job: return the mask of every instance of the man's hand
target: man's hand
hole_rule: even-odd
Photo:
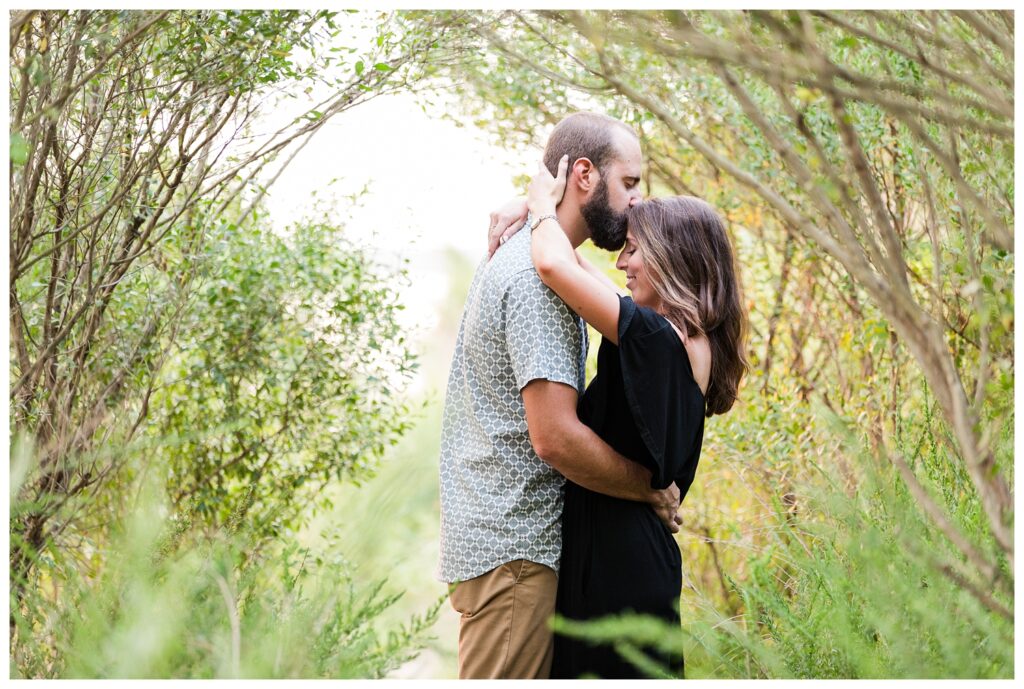
[[[672,533],[679,533],[682,519],[678,512],[681,500],[678,486],[673,482],[670,486],[662,490],[654,491],[649,501],[656,514]]]

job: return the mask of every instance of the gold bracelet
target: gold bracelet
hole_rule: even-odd
[[[554,219],[557,224],[558,220],[557,215],[553,214],[546,214],[541,216],[535,221],[531,227],[531,232],[535,230],[540,224],[542,222],[547,219]]]

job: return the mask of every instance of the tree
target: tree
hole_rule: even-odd
[[[656,193],[698,193],[720,206],[734,233],[741,228],[769,253],[771,269],[751,277],[764,260],[754,252],[747,278],[771,279],[774,289],[751,285],[769,299],[751,302],[763,389],[787,383],[772,371],[772,361],[785,351],[788,370],[804,398],[812,393],[833,409],[849,404],[858,372],[871,384],[885,374],[893,388],[870,390],[878,398],[865,429],[876,451],[895,465],[923,510],[964,559],[938,568],[969,588],[998,614],[1010,614],[988,592],[1013,595],[1013,502],[1007,479],[1013,456],[1003,432],[1012,416],[1013,20],[1008,12],[572,12],[457,13],[469,43],[451,69],[462,92],[477,99],[467,106],[509,141],[534,141],[541,127],[578,108],[599,108],[634,124],[643,137],[649,188]],[[901,414],[922,404],[899,360],[905,346],[938,406],[984,514],[989,537],[964,532],[942,501],[926,488],[898,446]],[[855,323],[865,349],[848,356],[849,343],[836,336]],[[835,383],[827,384],[823,366],[830,361]],[[784,503],[789,497],[784,479],[778,492]],[[839,333],[821,323],[843,323]]]
[[[1006,478],[1009,458],[995,458],[991,437],[1012,412],[1004,397],[991,394],[993,379],[1012,366],[1012,312],[1013,192],[1013,20],[1007,12],[569,12],[461,13],[464,27],[495,53],[466,55],[459,68],[469,91],[476,88],[503,123],[514,113],[536,105],[542,121],[558,120],[570,92],[585,104],[600,98],[645,132],[650,171],[673,192],[688,192],[686,178],[727,175],[785,230],[783,257],[792,256],[795,238],[812,246],[848,274],[911,353],[935,395],[986,514],[991,533],[1011,572],[1002,572],[994,556],[979,551],[944,515],[896,450],[882,447],[924,507],[983,578],[1009,590],[1013,568],[1012,496]],[[699,172],[679,173],[695,153],[708,162]],[[779,277],[781,296],[792,259],[785,257]],[[504,103],[493,97],[505,80]],[[520,131],[534,128],[537,122],[526,117]],[[508,81],[506,67],[522,76]]]
[[[147,448],[153,437],[150,415],[154,398],[161,401],[166,427],[186,421],[211,433],[222,408],[206,398],[189,408],[167,401],[167,367],[184,362],[186,376],[224,375],[230,404],[251,394],[244,375],[280,356],[289,359],[262,379],[274,396],[300,380],[303,326],[316,335],[309,343],[329,354],[350,348],[403,348],[392,321],[391,291],[381,288],[374,268],[358,252],[345,257],[295,244],[308,260],[286,268],[312,271],[306,278],[324,302],[314,306],[261,301],[251,279],[270,277],[280,299],[285,285],[302,285],[279,264],[232,265],[232,258],[278,257],[286,250],[279,241],[266,253],[254,251],[268,230],[254,224],[269,167],[277,162],[277,174],[328,119],[381,93],[408,87],[422,70],[423,37],[396,35],[387,16],[291,11],[27,11],[11,15],[10,305],[12,434],[35,447],[36,461],[15,500],[19,510],[12,514],[12,591],[18,599],[44,546],[74,531],[81,537],[85,512],[117,508],[127,490],[122,475],[132,458],[134,474],[167,470]],[[315,472],[320,477],[364,469],[396,428],[390,382],[371,376],[369,364],[351,369],[352,427],[324,426],[332,432],[376,434],[357,461],[349,444]],[[265,441],[270,429],[252,421],[232,436],[247,461],[210,467],[211,455],[202,453],[172,464],[179,496],[210,489],[223,498],[221,481],[244,467],[251,473],[232,490],[246,494],[255,478],[298,484],[300,471],[259,473],[269,459],[265,450],[254,460],[252,443]],[[310,94],[314,82],[330,87],[324,102],[303,105],[289,125],[265,135],[254,129],[268,107],[287,108],[304,86]],[[346,302],[322,283],[347,269],[364,271],[373,289]],[[215,323],[195,320],[196,299],[206,299],[205,317],[233,316],[237,349],[226,348]],[[243,332],[259,319],[286,313],[285,347],[267,331]],[[337,391],[343,371],[314,391],[297,390],[311,406]],[[304,427],[307,409],[297,418],[276,416],[280,432]],[[343,45],[360,22],[369,47]],[[205,345],[203,366],[191,371],[189,347]],[[344,319],[366,320],[364,309],[379,311],[381,318],[368,327]],[[336,240],[336,229],[322,228],[311,236]],[[335,332],[312,319],[337,316]],[[321,360],[314,369],[322,373],[341,362]],[[344,325],[352,325],[351,339],[337,338]],[[231,299],[238,294],[236,280],[244,283],[245,299]],[[279,468],[297,458],[275,456]],[[253,411],[247,404],[236,405],[230,412]],[[110,521],[99,516],[85,526]]]

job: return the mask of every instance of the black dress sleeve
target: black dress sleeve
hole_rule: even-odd
[[[652,488],[663,489],[675,481],[684,495],[693,479],[700,451],[704,424],[705,400],[694,378],[686,350],[675,331],[664,317],[645,307],[637,307],[631,298],[620,296],[620,311],[618,329],[618,347],[625,394],[636,426],[652,460]]]

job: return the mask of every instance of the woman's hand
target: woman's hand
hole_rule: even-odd
[[[553,213],[565,190],[568,164],[568,156],[563,156],[558,165],[558,173],[554,178],[542,163],[529,185],[528,204],[535,227],[530,238],[531,258],[540,280],[565,302],[568,306],[606,338],[617,345],[620,302],[613,288],[606,285],[589,273],[581,263],[568,236],[557,221],[536,222],[542,217]],[[665,519],[667,525],[671,517],[667,513]]]
[[[563,155],[559,162],[557,176],[553,177],[542,160],[539,165],[538,171],[531,180],[528,190],[527,205],[531,214],[534,218],[553,213],[563,197],[566,186],[566,175],[568,163],[568,155]]]
[[[528,211],[525,199],[519,197],[507,203],[499,209],[490,213],[490,222],[488,234],[488,257],[493,256],[497,248],[523,227],[526,220]]]

